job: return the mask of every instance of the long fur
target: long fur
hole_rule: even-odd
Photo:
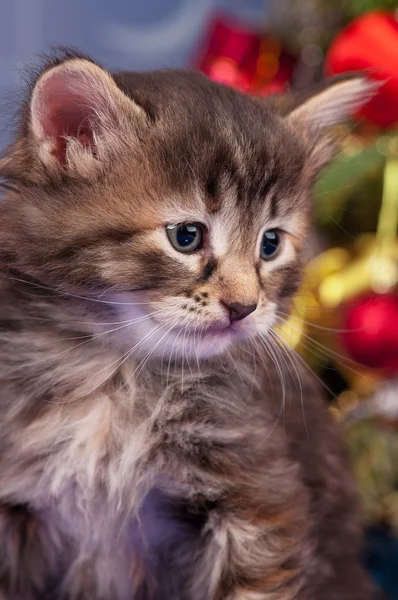
[[[273,328],[300,283],[301,259],[310,213],[308,195],[315,172],[315,144],[331,152],[331,143],[317,124],[310,144],[301,109],[297,123],[258,101],[190,73],[110,74],[80,55],[67,54],[46,65],[33,80],[15,142],[4,155],[0,171],[12,189],[0,206],[0,599],[10,600],[367,600],[372,589],[360,566],[361,536],[355,491],[336,425],[330,420],[319,389],[302,364],[276,337]],[[79,94],[86,94],[88,147],[79,146],[80,129],[48,136],[47,130],[63,111],[51,115],[51,102],[36,111],[35,98],[51,98],[52,73],[68,78],[75,67]],[[206,222],[209,250],[192,256],[179,255],[168,242],[163,224],[184,220]],[[273,263],[259,260],[258,247],[262,229],[285,225],[283,248]],[[239,324],[216,334],[212,328],[226,319],[221,302],[257,303],[256,311]],[[74,103],[74,86],[65,88]]]

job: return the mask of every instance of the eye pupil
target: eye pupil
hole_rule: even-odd
[[[177,230],[176,235],[176,239],[178,243],[181,247],[185,247],[189,246],[194,242],[198,232],[197,228],[193,226],[180,226]]]
[[[276,230],[269,230],[264,232],[261,245],[261,256],[264,260],[268,260],[274,257],[278,251],[280,244],[280,233]]]
[[[171,225],[166,227],[166,231],[169,239],[174,248],[180,252],[185,253],[190,253],[199,249],[202,245],[203,233],[203,227],[201,224],[191,223],[184,223],[176,226]]]

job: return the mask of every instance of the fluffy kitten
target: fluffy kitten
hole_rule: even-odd
[[[10,191],[0,204],[0,600],[313,600],[367,600],[371,589],[358,560],[361,544],[354,489],[336,429],[329,418],[316,384],[290,354],[283,354],[273,327],[286,312],[300,281],[301,256],[308,229],[311,183],[334,151],[328,128],[349,115],[372,94],[374,85],[359,77],[332,81],[307,94],[264,102],[210,81],[197,73],[109,73],[87,57],[67,52],[49,61],[32,82],[15,141],[2,158],[0,173]]]

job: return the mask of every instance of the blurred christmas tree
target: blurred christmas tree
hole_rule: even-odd
[[[393,11],[397,9],[397,0],[335,0],[331,2],[327,0],[279,0],[271,2],[270,9],[271,24],[273,32],[278,34],[280,38],[291,47],[297,50],[309,43],[318,43],[323,48],[327,48],[337,33],[353,19],[371,11]]]
[[[328,74],[366,69],[369,75],[384,82],[378,94],[362,111],[358,125],[349,124],[341,129],[344,140],[343,150],[321,176],[315,188],[315,223],[327,250],[316,256],[309,266],[305,285],[296,299],[294,315],[284,328],[285,339],[302,354],[322,379],[328,374],[328,386],[331,390],[331,409],[346,425],[347,438],[368,521],[388,523],[398,533],[398,355],[398,131],[398,23],[394,14],[377,10],[356,18],[337,33],[327,49],[323,69]],[[341,1],[332,7],[341,6],[344,19],[373,3],[365,1],[345,2]]]
[[[357,125],[349,124],[342,131],[344,142],[343,150],[322,175],[315,189],[315,223],[327,250],[316,256],[309,266],[305,285],[296,299],[295,311],[284,329],[285,338],[307,361],[331,391],[331,410],[345,425],[347,441],[369,528],[369,542],[366,558],[369,570],[391,598],[398,598],[398,273],[398,85],[398,15],[385,9],[397,9],[396,0],[337,0],[334,4],[311,0],[289,3],[289,9],[294,4],[294,19],[302,28],[296,47],[301,56],[295,79],[299,86],[322,75],[367,69],[370,76],[383,81],[378,96],[366,106]],[[307,59],[316,53],[326,57],[319,66]],[[283,39],[289,39],[292,31],[284,30]]]

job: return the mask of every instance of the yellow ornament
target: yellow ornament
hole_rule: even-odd
[[[376,235],[363,234],[349,250],[342,248],[332,248],[314,258],[307,267],[303,286],[294,300],[291,316],[280,328],[279,332],[286,343],[305,354],[311,363],[311,353],[325,358],[329,352],[330,357],[349,382],[353,395],[350,399],[371,393],[378,385],[380,376],[361,367],[344,355],[344,350],[338,345],[339,308],[345,302],[367,292],[384,293],[394,291],[398,282],[398,239],[397,235],[398,213],[398,161],[396,157],[389,156],[385,165],[382,201]],[[347,398],[343,397],[340,405],[336,403],[336,410],[341,411],[349,403]]]

